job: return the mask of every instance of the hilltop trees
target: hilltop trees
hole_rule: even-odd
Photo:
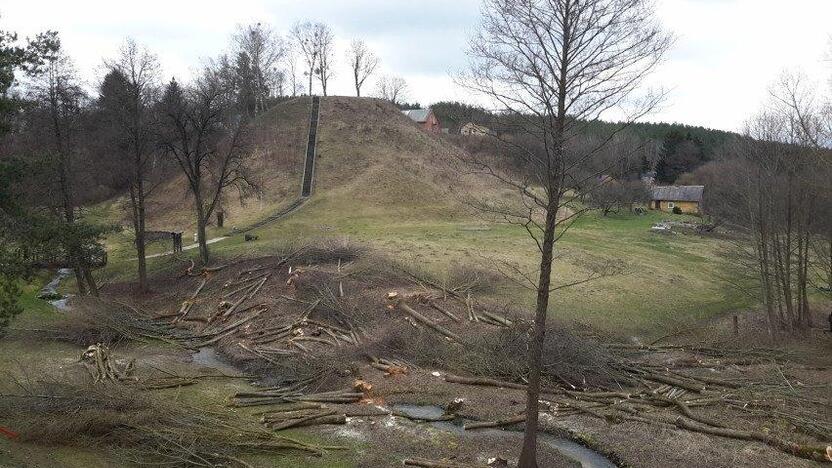
[[[377,93],[378,97],[389,101],[397,105],[403,101],[407,100],[407,84],[403,77],[391,75],[382,75],[377,82]]]
[[[256,23],[239,27],[232,37],[232,57],[236,74],[236,82],[242,107],[255,116],[263,112],[267,107],[267,100],[272,94],[281,95],[286,77],[280,66],[284,60],[287,52],[283,39],[268,26],[262,23]]]
[[[509,142],[515,154],[530,171],[531,177],[514,177],[483,161],[466,160],[467,165],[515,190],[519,202],[516,208],[499,202],[483,203],[482,207],[524,227],[537,244],[540,252],[539,272],[535,287],[537,300],[529,350],[529,368],[525,434],[519,467],[537,467],[536,446],[542,354],[551,291],[563,286],[552,285],[551,275],[555,245],[574,220],[574,216],[558,216],[558,211],[577,195],[568,193],[576,180],[587,177],[581,168],[597,154],[597,148],[570,147],[568,142],[581,132],[583,126],[611,108],[621,108],[629,103],[626,122],[613,132],[652,109],[662,96],[647,96],[638,100],[630,99],[649,73],[655,68],[671,45],[673,39],[656,24],[652,3],[646,0],[567,0],[555,2],[539,0],[485,0],[479,33],[472,38],[469,49],[472,64],[468,73],[461,78],[462,84],[486,96],[506,114],[517,116],[513,131],[518,136]],[[601,138],[598,145],[603,146],[609,139]]]
[[[353,76],[356,93],[357,98],[361,96],[361,88],[365,82],[378,66],[379,62],[378,58],[366,45],[362,40],[353,40],[347,55],[348,60]]]
[[[318,48],[318,64],[317,76],[321,84],[323,96],[327,96],[327,88],[329,80],[336,75],[334,66],[335,62],[334,37],[329,27],[324,24],[320,24],[319,29],[317,48]]]
[[[136,250],[139,290],[143,292],[147,290],[147,279],[145,251],[146,200],[153,187],[152,180],[156,156],[156,136],[158,132],[158,116],[155,112],[160,93],[160,71],[157,57],[145,49],[141,48],[129,38],[122,47],[116,59],[106,62],[109,71],[100,86],[99,105],[105,127],[105,136],[108,141],[108,149],[127,169],[123,172],[130,198],[130,212],[134,233],[134,242]]]
[[[305,21],[296,23],[290,33],[295,46],[300,53],[307,68],[304,74],[308,76],[308,94],[313,95],[313,77],[317,77],[322,84],[322,92],[326,97],[328,80],[334,75],[333,63],[334,59],[334,37],[329,27],[325,23]]]

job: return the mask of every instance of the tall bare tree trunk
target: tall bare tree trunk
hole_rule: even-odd
[[[201,260],[204,265],[208,264],[210,260],[206,236],[206,228],[207,222],[205,210],[201,196],[197,195],[195,200],[197,216],[197,235],[200,257]]]
[[[145,230],[145,210],[143,193],[144,189],[140,178],[139,183],[130,185],[130,193],[132,205],[133,223],[135,235],[135,244],[138,261],[137,265],[139,285],[139,292],[143,293],[147,291],[146,251]]]
[[[89,288],[89,294],[97,298],[99,295],[98,287],[91,270],[89,267],[83,269],[85,279]]]
[[[529,363],[530,369],[527,393],[525,430],[523,444],[518,466],[522,468],[534,468],[538,467],[536,455],[536,443],[538,427],[539,407],[540,381],[542,362],[542,352],[545,340],[546,322],[549,302],[557,210],[559,200],[552,195],[550,201],[546,217],[540,264],[540,273],[538,283],[534,327],[529,350]]]

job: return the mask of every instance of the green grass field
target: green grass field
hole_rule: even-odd
[[[538,259],[535,245],[523,228],[483,220],[466,209],[459,196],[447,190],[460,177],[443,166],[442,159],[457,149],[445,140],[434,138],[417,129],[393,107],[387,108],[373,100],[329,98],[323,102],[314,195],[300,210],[255,232],[260,240],[248,244],[238,235],[209,247],[216,256],[265,255],[288,243],[324,238],[347,238],[441,277],[458,265],[495,270],[503,262],[514,264],[534,277]],[[624,266],[621,273],[553,293],[551,317],[586,323],[610,332],[630,336],[651,336],[724,312],[753,305],[746,296],[729,288],[723,278],[728,274],[720,254],[730,246],[726,241],[694,235],[666,235],[650,232],[650,226],[660,220],[686,218],[664,213],[650,212],[645,216],[587,214],[576,223],[558,245],[554,273],[554,284],[575,282],[587,276],[589,265],[614,261]],[[250,224],[257,212],[262,216],[294,200],[297,181],[290,177],[272,186],[265,206],[251,201],[252,210],[234,208],[227,226]],[[132,279],[135,254],[129,230],[109,237],[110,261],[105,275],[121,280]],[[532,306],[534,294],[506,278],[497,294],[527,308]],[[273,113],[285,119],[280,128],[292,127],[285,122],[303,117],[304,103],[295,101],[287,110]],[[118,207],[111,202],[90,210],[98,220],[113,220],[118,214]],[[472,186],[481,196],[506,197],[504,190],[480,182]],[[167,210],[162,216],[183,226],[193,225],[191,213],[182,206],[176,219]],[[299,158],[293,164],[287,155],[280,173],[300,175]],[[176,266],[170,258],[149,260],[150,271]],[[231,231],[212,228],[208,238]],[[350,119],[357,114],[365,117],[357,124]],[[169,248],[153,245],[151,253]],[[191,243],[190,232],[186,230],[185,243]]]

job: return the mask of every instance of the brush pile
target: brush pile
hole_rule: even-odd
[[[270,431],[240,425],[235,419],[214,411],[210,412],[179,402],[166,402],[129,386],[117,385],[78,385],[61,382],[43,382],[36,384],[25,384],[17,382],[18,393],[3,393],[0,397],[0,415],[14,415],[14,419],[3,418],[4,424],[15,429],[21,441],[29,441],[49,445],[94,446],[103,443],[116,447],[124,452],[126,459],[137,462],[170,466],[226,466],[239,463],[239,456],[245,454],[297,451],[319,455],[326,449],[277,435]]]

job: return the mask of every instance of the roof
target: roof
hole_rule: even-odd
[[[678,201],[702,202],[704,190],[705,187],[701,185],[695,186],[655,186],[651,188],[651,200]]]
[[[412,120],[418,123],[422,123],[426,122],[431,112],[430,108],[425,109],[421,109],[403,110],[402,113],[407,116]]]

